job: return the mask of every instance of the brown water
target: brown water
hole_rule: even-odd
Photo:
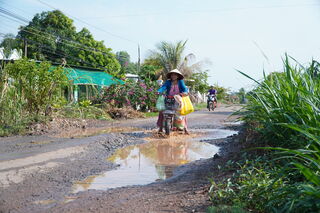
[[[109,128],[103,127],[99,127],[101,128],[80,129],[76,129],[72,131],[64,132],[63,133],[54,135],[54,137],[63,138],[82,138],[97,135],[108,133],[115,133],[130,132],[142,130],[140,128],[130,127],[107,127]]]
[[[225,130],[200,130],[207,133],[200,137],[194,133],[188,136],[182,135],[171,135],[170,138],[146,138],[150,142],[143,144],[130,146],[117,150],[114,155],[107,159],[112,162],[120,165],[116,170],[108,171],[101,175],[87,177],[85,180],[77,182],[74,184],[72,192],[75,193],[90,189],[105,190],[113,188],[131,185],[140,185],[152,183],[152,182],[166,179],[173,176],[173,169],[178,166],[203,158],[210,158],[219,151],[219,147],[203,142],[199,142],[199,140],[204,140],[222,138],[235,134],[237,131]]]

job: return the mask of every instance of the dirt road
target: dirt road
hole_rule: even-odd
[[[199,137],[206,131],[213,129],[238,128],[229,123],[235,120],[234,116],[229,117],[233,111],[239,110],[240,106],[222,106],[211,112],[204,110],[195,112],[188,116],[188,124],[192,135],[184,136],[175,134],[168,138],[155,138],[156,118],[127,120],[112,122],[102,122],[85,129],[63,129],[57,134],[49,134],[38,136],[21,136],[0,138],[0,212],[204,212],[210,203],[208,199],[209,178],[215,171],[215,167],[226,160],[231,152],[235,151],[237,136],[230,137],[223,139],[206,139],[205,143],[216,144],[220,147],[219,158],[201,159],[190,163],[182,162],[180,167],[174,167],[167,178],[156,180],[146,185],[126,186],[105,190],[87,189],[85,185],[82,190],[75,192],[74,188],[76,183],[102,174],[107,171],[116,169],[119,165],[110,160],[115,152],[120,148],[139,144],[143,145],[152,140],[163,141],[167,143],[175,144],[174,140],[185,141]]]

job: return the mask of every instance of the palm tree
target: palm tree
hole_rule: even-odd
[[[165,75],[170,71],[174,69],[178,69],[179,70],[183,73],[186,78],[190,77],[193,73],[195,71],[200,69],[200,63],[202,62],[199,62],[190,66],[189,64],[191,60],[195,58],[194,54],[189,54],[183,57],[183,52],[184,52],[187,40],[185,41],[179,41],[175,43],[171,43],[169,42],[163,41],[156,45],[156,50],[151,50],[151,52],[150,56],[147,60],[155,62],[162,67],[161,74]]]

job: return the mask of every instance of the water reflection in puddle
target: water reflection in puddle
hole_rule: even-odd
[[[173,169],[178,166],[203,158],[210,158],[220,149],[216,146],[203,142],[198,142],[200,140],[224,138],[237,133],[236,131],[226,130],[214,130],[194,130],[206,135],[201,137],[197,137],[197,141],[191,138],[196,135],[194,133],[190,136],[179,135],[165,139],[156,139],[148,138],[149,143],[129,146],[118,150],[109,158],[107,160],[120,165],[116,170],[109,171],[97,176],[88,176],[85,180],[77,182],[73,187],[73,193],[90,189],[105,190],[118,187],[133,185],[141,185],[151,183],[155,181],[167,179],[173,175]]]
[[[204,134],[196,139],[198,140],[203,141],[215,140],[216,139],[226,138],[235,134],[238,134],[238,131],[231,130],[225,129],[200,129],[196,131]]]

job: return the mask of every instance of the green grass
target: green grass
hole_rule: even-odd
[[[274,151],[269,154],[275,164],[273,167],[268,167],[267,164],[253,163],[251,169],[241,168],[233,178],[221,183],[213,183],[211,197],[213,201],[220,201],[214,205],[222,204],[233,205],[240,204],[248,209],[254,209],[260,212],[320,212],[320,89],[320,64],[314,60],[308,66],[303,66],[287,55],[284,60],[284,71],[265,75],[262,81],[256,81],[241,71],[242,74],[256,82],[257,86],[253,91],[249,92],[249,102],[244,113],[242,113],[243,118],[253,131],[258,133],[261,137],[255,146]],[[279,182],[281,187],[275,187],[277,182],[284,178],[285,182]],[[290,62],[294,60],[295,66]]]
[[[278,151],[279,159],[287,169],[282,171],[282,176],[295,176],[301,178],[292,178],[294,187],[289,186],[279,190],[277,202],[279,209],[290,212],[310,212],[320,210],[320,190],[320,95],[320,82],[319,71],[320,65],[318,62],[312,61],[309,66],[303,66],[299,64],[293,66],[290,61],[287,55],[284,61],[284,72],[280,73],[273,73],[268,76],[265,76],[263,82],[257,82],[258,86],[251,94],[250,99],[244,119],[249,123],[256,123],[255,128],[273,148],[269,148]]]
[[[222,168],[225,170],[234,171],[232,177],[218,182],[211,180],[212,184],[209,191],[210,199],[214,206],[224,205],[229,206],[237,206],[255,212],[263,212],[268,209],[266,204],[271,200],[278,190],[285,186],[284,178],[278,179],[276,178],[278,169],[274,167],[272,163],[269,163],[269,158],[265,156],[256,159],[246,160],[237,163],[235,162],[228,163]]]
[[[295,148],[300,147],[306,144],[305,140],[299,140],[305,138],[299,131],[296,131],[281,124],[290,124],[308,127],[320,127],[320,96],[314,94],[320,94],[320,80],[319,76],[315,78],[313,73],[320,67],[319,64],[312,64],[306,68],[299,65],[292,66],[289,62],[289,58],[287,56],[284,62],[284,72],[280,73],[274,72],[267,76],[265,76],[262,82],[257,82],[257,88],[250,93],[249,102],[247,106],[247,112],[243,118],[249,123],[260,123],[256,128],[262,134],[267,141],[272,142],[270,145],[291,148]],[[316,130],[318,135],[320,131]]]
[[[159,112],[146,112],[143,114],[147,117],[154,117],[158,116]]]
[[[108,120],[112,120],[112,119],[108,113],[102,109],[94,106],[66,106],[58,109],[56,109],[55,114],[54,116],[58,117],[71,118],[90,119]]]
[[[207,108],[207,103],[205,102],[200,103],[194,104],[194,109],[195,111]]]
[[[213,206],[208,208],[206,212],[209,213],[247,213],[249,212],[244,210],[240,207],[234,206],[228,206],[222,205],[220,206]]]

